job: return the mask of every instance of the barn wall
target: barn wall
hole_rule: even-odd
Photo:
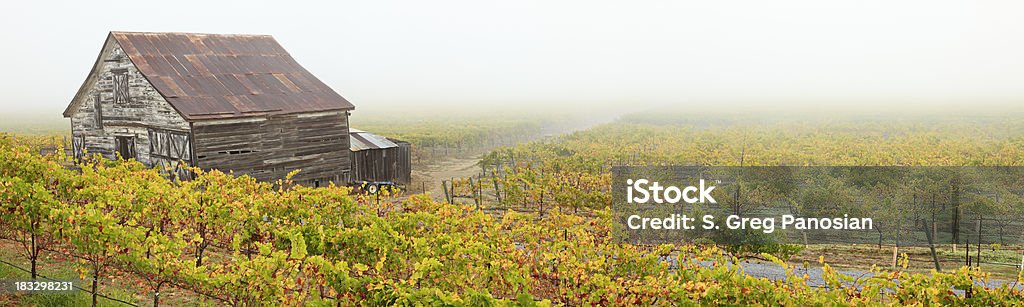
[[[233,172],[237,175],[246,174],[262,181],[274,181],[284,178],[290,171],[302,169],[293,179],[296,183],[315,186],[314,180],[318,180],[320,185],[326,185],[329,181],[344,185],[347,181],[350,168],[348,116],[345,111],[319,113],[278,115],[269,117],[222,120],[198,121],[193,123],[194,148],[198,166],[205,169],[213,168]]]
[[[71,115],[73,145],[76,155],[81,155],[83,148],[90,154],[99,154],[108,159],[115,159],[115,136],[129,136],[134,137],[137,160],[149,166],[163,162],[168,162],[166,158],[190,160],[187,148],[175,151],[170,157],[156,157],[150,154],[151,145],[150,138],[154,131],[166,133],[170,131],[186,136],[183,142],[180,137],[174,139],[181,145],[187,146],[188,124],[141,74],[126,56],[119,45],[111,37],[101,52],[99,64],[87,82],[88,86],[85,94],[78,97]],[[115,103],[114,82],[115,71],[127,77],[129,99]],[[96,105],[98,99],[101,117],[98,120]]]
[[[396,151],[397,152],[396,159],[395,182],[406,185],[411,184],[411,173],[412,169],[411,162],[411,144],[407,142],[392,140],[399,145]]]
[[[387,152],[390,148],[384,149],[368,149],[351,152],[352,160],[352,180],[357,182],[362,181],[390,181],[389,173],[387,170],[389,165],[385,159]]]
[[[406,185],[411,183],[411,170],[410,147],[409,143],[395,141],[400,146],[380,149],[368,149],[351,152],[352,160],[352,180],[357,182],[360,181],[370,181],[377,182],[388,181]]]

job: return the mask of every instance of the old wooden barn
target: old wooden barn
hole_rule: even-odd
[[[64,112],[64,116],[71,119],[73,151],[78,158],[85,154],[99,154],[107,158],[133,158],[149,166],[165,166],[180,177],[190,174],[179,165],[189,165],[248,175],[262,181],[273,181],[283,178],[292,170],[302,169],[293,179],[298,183],[315,186],[331,182],[342,184],[350,182],[353,154],[350,150],[349,117],[353,105],[301,66],[271,36],[174,33],[110,32],[87,78]]]

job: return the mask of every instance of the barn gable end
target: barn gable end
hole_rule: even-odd
[[[134,64],[126,55],[118,42],[109,35],[97,61],[82,87],[64,113],[72,121],[72,149],[78,157],[86,152],[112,159],[117,156],[118,149],[130,151],[137,160],[149,166],[169,164],[173,160],[192,160],[189,139],[189,124],[166,100],[140,72]],[[132,148],[118,148],[127,146]]]

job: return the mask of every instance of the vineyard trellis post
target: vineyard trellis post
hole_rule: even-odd
[[[971,267],[970,248],[970,243],[968,238],[965,242],[965,253],[966,265],[967,267]]]
[[[448,186],[448,182],[444,180],[441,181],[442,189],[445,199],[448,203],[452,203],[452,201],[449,192]]]
[[[476,206],[476,209],[479,210],[480,208],[480,200],[476,192],[477,190],[473,179],[471,175],[468,179],[469,181],[469,185],[470,191]],[[476,183],[479,184],[479,182]]]
[[[898,244],[896,246],[895,244],[893,248],[892,259],[892,269],[896,269],[898,265]]]
[[[955,177],[950,184],[951,185],[950,190],[951,195],[950,199],[951,203],[953,217],[952,218],[952,234],[953,252],[956,253],[956,245],[958,244],[960,237],[960,222],[961,214],[960,209],[959,190],[959,186],[958,182]]]
[[[1022,252],[1020,268],[1019,266],[1019,272],[1024,273],[1024,252]]]
[[[503,203],[502,202],[497,173],[498,170],[496,165],[495,171],[492,175],[492,180],[494,184],[494,187],[496,199],[499,204]]]
[[[927,220],[922,220],[922,226],[927,238],[930,250],[931,255],[937,272],[941,272],[941,268],[939,260],[935,249],[933,235],[930,231],[930,228]],[[931,225],[934,226],[934,224]]]
[[[982,219],[983,217],[979,215],[979,217],[977,223],[977,239],[978,237],[976,256],[977,267],[980,268],[981,262],[981,255],[980,257],[982,240],[981,236],[982,224]]]

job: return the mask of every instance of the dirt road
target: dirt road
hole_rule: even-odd
[[[441,187],[441,181],[453,178],[464,178],[480,174],[481,170],[477,164],[483,154],[471,154],[454,152],[445,158],[428,162],[414,163],[412,167],[412,183],[405,188],[408,194],[430,193],[432,199],[444,201],[444,194]],[[617,115],[603,115],[599,116],[591,114],[589,118],[583,118],[562,121],[557,125],[543,128],[542,133],[522,142],[526,142],[536,139],[569,133],[590,128],[597,125],[613,121],[617,118]],[[491,149],[484,149],[484,154]]]
[[[415,193],[429,192],[432,198],[439,200],[443,200],[443,192],[441,189],[441,181],[446,179],[470,177],[479,173],[480,169],[477,164],[479,161],[479,156],[467,157],[458,157],[454,156],[432,163],[416,166],[414,166],[412,173],[412,183],[407,189],[408,192]]]

